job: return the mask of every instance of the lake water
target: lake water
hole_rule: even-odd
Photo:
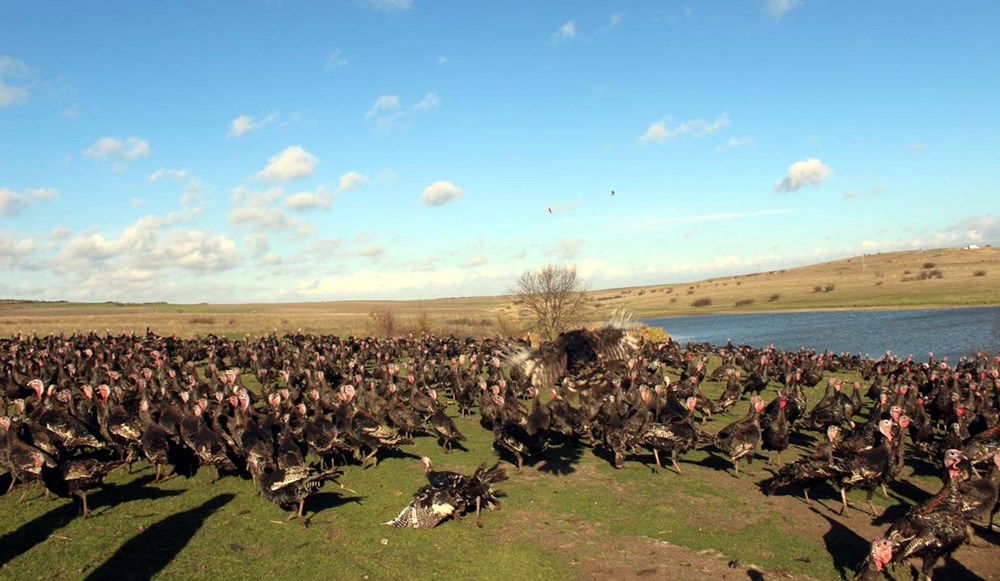
[[[939,361],[946,356],[953,365],[960,356],[983,352],[1000,353],[1000,307],[977,307],[972,308],[877,311],[851,311],[733,315],[711,315],[649,319],[642,321],[647,325],[664,328],[677,342],[684,344],[690,341],[724,345],[730,338],[733,343],[760,347],[772,345],[790,352],[801,348],[881,357],[888,349],[901,358],[911,354],[918,360],[924,360],[931,351]]]

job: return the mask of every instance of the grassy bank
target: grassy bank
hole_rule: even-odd
[[[984,248],[976,250],[947,249],[877,254],[786,270],[676,284],[591,291],[592,318],[599,321],[616,309],[624,309],[639,317],[651,317],[732,312],[740,313],[830,309],[947,307],[1000,304],[1000,248]],[[386,334],[385,316],[391,317],[391,335],[422,330],[468,336],[520,333],[522,323],[505,296],[407,301],[344,301],[290,304],[192,305],[157,303],[133,304],[111,303],[88,304],[57,302],[0,302],[0,335],[35,332],[40,334],[95,331],[99,333],[144,332],[148,326],[163,334],[177,333],[186,336],[213,334],[236,335],[295,332],[346,335]]]

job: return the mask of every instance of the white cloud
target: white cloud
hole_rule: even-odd
[[[926,150],[927,146],[924,142],[913,142],[909,148],[910,152],[914,153],[918,153]]]
[[[397,111],[400,107],[400,98],[396,95],[380,95],[365,116],[365,122],[372,118],[384,115],[387,112]]]
[[[801,5],[801,0],[766,0],[763,10],[775,19],[779,19],[785,15],[788,12]]]
[[[335,192],[348,192],[368,184],[370,181],[368,177],[357,172],[351,171],[340,176],[339,184]]]
[[[75,120],[79,115],[79,108],[75,105],[73,105],[64,109],[60,111],[59,116],[64,119]]]
[[[62,249],[57,258],[57,266],[64,271],[74,271],[121,256],[132,256],[138,264],[147,261],[151,253],[157,249],[160,233],[180,223],[185,217],[179,214],[172,214],[165,217],[151,215],[138,219],[127,227],[118,238],[110,239],[98,232],[92,232],[71,238]]]
[[[475,255],[468,258],[461,266],[463,268],[475,268],[487,264],[488,260],[485,256],[481,255]]]
[[[101,159],[112,157],[118,155],[122,150],[122,143],[120,139],[112,137],[104,137],[99,139],[89,148],[83,150],[82,154],[86,157]]]
[[[362,3],[372,9],[388,13],[404,12],[412,8],[413,2],[412,0],[362,0]]]
[[[258,257],[266,255],[270,249],[270,238],[265,234],[252,234],[244,237],[244,241],[251,250],[252,255]]]
[[[622,22],[623,18],[621,14],[616,13],[612,14],[609,20],[609,26],[612,27],[619,25]]]
[[[68,236],[72,233],[72,229],[65,227],[56,227],[51,230],[50,237],[55,240],[62,239]]]
[[[671,117],[667,117],[651,124],[640,138],[640,141],[646,143],[650,142],[663,143],[668,140],[688,134],[693,137],[698,138],[715,133],[720,129],[729,125],[728,114],[724,113],[711,122],[701,119],[690,120],[671,126],[673,122]]]
[[[831,169],[825,165],[820,160],[813,158],[797,162],[791,165],[788,170],[788,176],[775,183],[775,192],[787,192],[796,191],[805,185],[817,186],[822,182],[832,177],[833,173]]]
[[[326,69],[335,69],[344,67],[348,65],[348,61],[342,54],[340,50],[333,50],[328,56],[326,60]]]
[[[421,101],[404,108],[402,101],[398,95],[380,95],[365,115],[364,120],[367,124],[373,120],[378,131],[385,131],[390,129],[405,116],[410,114],[432,110],[440,105],[441,99],[436,93],[428,92]]]
[[[576,37],[577,31],[574,23],[571,19],[564,24],[552,35],[551,40],[554,42],[558,42],[569,41]]]
[[[733,149],[752,146],[754,143],[752,137],[738,137],[740,138],[732,137],[725,144],[716,148],[717,152]]]
[[[152,254],[153,264],[164,267],[177,267],[201,273],[219,272],[232,269],[239,263],[241,256],[234,242],[225,236],[215,235],[199,230],[174,232],[165,243]]]
[[[563,239],[558,241],[553,251],[555,258],[559,260],[574,260],[578,258],[582,249],[583,243],[583,239],[573,238],[571,239]]]
[[[54,189],[27,189],[21,192],[17,192],[3,186],[0,190],[0,217],[14,217],[18,215],[34,202],[38,200],[55,200],[58,196],[58,191]]]
[[[95,232],[70,239],[56,258],[56,265],[61,272],[91,277],[93,265],[108,263],[108,272],[114,272],[120,283],[128,283],[154,280],[157,272],[176,268],[202,273],[220,272],[235,267],[242,258],[234,242],[226,237],[199,230],[169,230],[180,222],[179,214],[165,217],[147,216],[138,220],[125,229],[118,238],[108,238]],[[113,286],[105,277],[105,283]]]
[[[147,177],[147,181],[151,183],[155,183],[162,180],[179,181],[186,179],[189,175],[189,170],[171,169],[161,167],[152,173]]]
[[[129,137],[124,140],[117,137],[101,137],[88,148],[82,151],[82,155],[88,158],[111,161],[111,168],[114,173],[124,173],[127,169],[127,162],[150,155],[151,149],[148,141],[135,137]]]
[[[941,230],[925,232],[918,236],[906,239],[886,240],[865,240],[860,243],[861,250],[868,253],[918,249],[925,249],[951,247],[960,247],[968,244],[987,245],[995,246],[1000,245],[1000,220],[991,215],[970,217],[948,225]]]
[[[292,210],[299,211],[304,211],[324,209],[328,209],[332,203],[332,196],[322,187],[313,192],[304,191],[296,193],[289,196],[285,199],[285,206]]]
[[[150,153],[150,147],[147,141],[134,137],[127,138],[121,155],[126,159],[132,160],[142,157],[147,157]]]
[[[427,93],[422,100],[411,107],[412,110],[419,111],[429,110],[437,107],[440,103],[440,98],[434,93]]]
[[[201,193],[207,189],[204,183],[197,179],[192,179],[184,187],[179,200],[183,206],[192,206],[201,200]]]
[[[267,167],[257,174],[258,178],[267,182],[283,182],[303,178],[310,177],[318,163],[318,159],[300,146],[296,145],[287,148],[277,155],[270,158]]]
[[[440,206],[459,199],[464,195],[464,191],[453,183],[445,181],[437,181],[425,188],[421,196],[420,200],[422,204],[432,206]]]
[[[300,280],[294,294],[304,297],[355,298],[365,298],[395,296],[405,296],[409,293],[421,293],[417,296],[431,296],[427,293],[435,293],[441,296],[454,296],[455,289],[468,280],[468,270],[459,267],[448,269],[416,270],[411,269],[395,271],[366,269],[348,273],[332,275],[317,279],[308,279]]]
[[[251,192],[242,187],[238,187],[233,189],[233,194],[230,199],[233,208],[229,216],[229,222],[236,226],[247,226],[259,232],[282,232],[287,231],[301,237],[311,234],[314,230],[313,226],[303,221],[292,218],[286,214],[276,205],[284,194],[283,189],[279,187],[271,188],[263,192]]]
[[[7,78],[22,79],[29,75],[30,71],[29,67],[21,61],[7,55],[2,55],[0,58],[0,107],[16,106],[21,105],[27,102],[30,96],[29,91],[26,87],[15,85],[7,85]]]
[[[0,234],[0,267],[30,267],[29,257],[36,251],[36,245],[34,240],[30,238],[11,238]]]
[[[385,246],[376,243],[367,245],[342,253],[338,253],[338,256],[348,258],[355,257],[366,258],[375,261],[379,261],[384,257],[385,251]]]
[[[446,55],[441,55],[437,57],[437,64],[440,65],[444,65],[448,63],[448,59]]]
[[[238,138],[249,132],[259,130],[275,122],[279,117],[279,113],[274,113],[258,121],[250,116],[244,115],[240,115],[230,123],[227,135],[227,139]]]
[[[742,213],[726,213],[706,214],[691,216],[683,216],[651,220],[634,225],[628,225],[627,229],[643,230],[652,229],[675,224],[689,224],[720,221],[731,221],[751,217],[778,215],[793,213],[793,210],[787,209],[773,209]]]
[[[578,205],[578,201],[573,201],[563,204],[555,204],[547,207],[546,209],[549,214],[560,214],[566,212],[572,211],[577,209]]]

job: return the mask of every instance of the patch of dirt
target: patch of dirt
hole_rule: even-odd
[[[576,579],[622,579],[679,579],[699,577],[716,580],[758,579],[776,577],[787,579],[809,579],[808,577],[794,576],[778,571],[764,571],[752,565],[736,562],[715,551],[697,551],[658,540],[642,537],[617,537],[610,539],[601,533],[601,527],[574,516],[539,523],[534,513],[521,511],[508,513],[505,526],[513,536],[530,531],[534,540],[544,551],[560,555],[568,564],[568,572]]]
[[[529,536],[543,550],[564,560],[572,577],[582,579],[669,579],[701,577],[707,579],[812,579],[782,570],[763,569],[751,563],[741,563],[719,551],[700,551],[641,536],[608,535],[600,523],[591,522],[573,514],[554,518],[550,513],[540,522],[538,514],[528,511],[508,511],[501,525],[512,538]],[[833,488],[816,488],[811,493],[812,502],[807,504],[798,490],[769,497],[761,492],[759,483],[771,475],[762,465],[754,478],[744,475],[737,479],[720,471],[701,471],[699,484],[720,488],[741,501],[757,505],[755,509],[778,516],[781,532],[803,539],[814,539],[819,551],[829,553],[832,563],[828,574],[820,579],[854,578],[855,569],[866,554],[871,540],[883,533],[913,503],[894,499],[895,493],[890,487],[890,500],[875,505],[889,505],[873,520],[863,499],[851,498],[851,508],[842,516],[837,514],[840,508],[839,494]],[[980,579],[1000,581],[1000,532],[989,532],[981,523],[974,523],[974,545],[965,545],[955,552],[951,560],[940,559],[934,572],[934,579]],[[715,527],[729,519],[733,528],[754,519],[739,519],[739,508],[721,498],[718,503],[702,502],[694,510]],[[909,566],[899,565],[892,574],[895,579],[910,579]],[[665,479],[683,479],[685,475],[665,474]],[[907,468],[902,477],[905,481],[911,469]],[[793,560],[810,558],[792,555]],[[618,494],[627,504],[626,495]],[[925,490],[928,496],[935,491]]]

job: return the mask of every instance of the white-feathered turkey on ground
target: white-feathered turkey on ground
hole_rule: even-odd
[[[393,520],[383,523],[398,528],[409,528],[430,529],[450,517],[459,517],[474,506],[477,514],[477,525],[481,527],[481,510],[484,506],[490,510],[500,508],[492,484],[508,479],[503,467],[498,463],[488,469],[484,463],[469,477],[458,473],[434,471],[430,469],[430,459],[422,458],[429,483],[418,490],[409,505]]]

